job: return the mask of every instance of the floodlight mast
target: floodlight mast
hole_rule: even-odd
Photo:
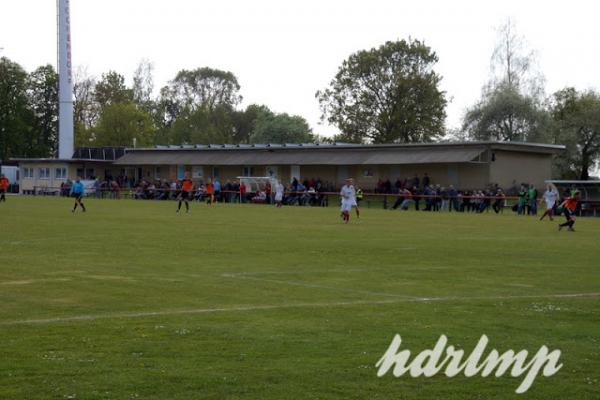
[[[73,118],[73,101],[71,47],[70,18],[70,0],[57,0],[58,20],[58,64],[59,86],[59,142],[58,155],[59,159],[68,159],[72,158],[74,149]]]

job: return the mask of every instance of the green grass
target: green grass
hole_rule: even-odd
[[[336,208],[274,208],[263,206],[193,204],[192,214],[175,215],[175,202],[87,200],[88,213],[71,215],[69,199],[12,197],[0,207],[0,399],[12,399],[584,399],[600,399],[600,296],[552,297],[557,294],[600,293],[600,219],[578,219],[575,233],[557,231],[556,224],[511,214],[404,213],[365,208],[360,223],[341,224]],[[527,394],[514,394],[522,378],[445,377],[419,378],[386,376],[377,379],[375,365],[397,332],[402,335],[403,345],[414,354],[432,347],[442,333],[448,336],[451,344],[471,352],[482,333],[490,337],[490,348],[537,351],[542,344],[562,351],[563,369],[551,378],[538,377]]]

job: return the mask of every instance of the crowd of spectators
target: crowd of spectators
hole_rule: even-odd
[[[408,210],[412,206],[415,210],[432,211],[448,211],[482,213],[491,210],[499,214],[504,208],[509,207],[507,196],[517,196],[517,203],[511,206],[512,210],[521,214],[536,215],[537,211],[538,192],[533,185],[522,184],[520,190],[515,183],[506,192],[495,183],[481,190],[460,190],[451,185],[447,187],[432,183],[427,173],[421,180],[417,174],[411,179],[397,179],[393,185],[389,180],[379,180],[375,189],[376,193],[396,195],[396,200],[390,209]]]
[[[257,186],[249,189],[243,181],[235,180],[228,180],[222,184],[219,179],[209,179],[205,182],[201,181],[196,182],[193,199],[199,201],[212,201],[228,203],[273,203],[274,190],[269,182],[264,183],[258,190]],[[328,206],[328,198],[325,193],[336,189],[328,182],[323,182],[320,178],[300,180],[294,178],[285,188],[282,203],[286,205],[311,206]],[[181,181],[153,180],[142,180],[134,184],[128,191],[134,199],[143,200],[163,200],[176,199],[181,191]],[[95,197],[105,197],[118,198],[121,188],[116,180],[95,180]]]
[[[425,211],[448,211],[480,213],[490,210],[498,213],[508,206],[507,195],[516,196],[517,201],[513,209],[520,214],[537,214],[538,191],[532,186],[524,185],[519,188],[515,185],[506,192],[495,184],[481,190],[459,190],[452,185],[446,187],[433,183],[426,172],[421,179],[416,173],[412,178],[398,179],[393,183],[388,179],[378,181],[372,192],[382,199],[385,208],[405,210],[412,208]],[[131,197],[140,200],[163,200],[176,199],[181,191],[181,181],[177,180],[170,181],[163,179],[143,179],[138,181],[124,176],[94,179],[93,196],[100,198],[120,198],[123,192]],[[274,193],[270,183],[263,184],[261,188],[248,188],[245,183],[238,180],[227,180],[222,184],[218,178],[210,179],[205,182],[197,180],[192,199],[199,201],[212,201],[228,203],[273,203]],[[284,188],[282,204],[301,206],[329,206],[329,196],[340,191],[332,183],[316,178],[298,180],[294,177]],[[66,181],[61,186],[61,195],[68,197],[72,182]]]
[[[406,210],[413,205],[415,210],[432,211],[449,211],[481,213],[490,209],[497,213],[501,212],[507,205],[506,196],[503,190],[496,186],[492,186],[483,190],[462,191],[457,189],[452,185],[446,187],[431,184],[421,189],[417,187],[399,189],[395,203],[391,207],[392,210],[399,209]]]

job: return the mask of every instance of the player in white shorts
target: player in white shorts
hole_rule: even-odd
[[[357,219],[360,219],[360,211],[357,198],[356,189],[353,184],[355,184],[354,183],[353,179],[350,179],[352,186],[354,189],[354,194],[352,204],[352,206],[353,208],[354,206]]]
[[[352,183],[354,181],[350,178],[348,178],[345,185],[341,189],[340,193],[341,199],[341,216],[345,223],[348,223],[349,219],[350,211],[353,206],[357,206],[355,189]]]
[[[558,194],[557,190],[550,185],[548,185],[546,191],[543,196],[546,203],[546,210],[540,219],[542,221],[547,214],[551,222],[553,219],[553,210],[555,205],[558,199]]]
[[[279,208],[282,206],[282,203],[284,191],[284,187],[279,181],[275,186],[275,196],[274,198],[276,207]]]

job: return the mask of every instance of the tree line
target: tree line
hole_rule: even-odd
[[[252,104],[243,109],[238,108],[241,101],[240,86],[235,75],[230,72],[205,67],[192,70],[181,70],[154,98],[152,63],[143,60],[135,71],[132,86],[127,86],[124,76],[114,71],[107,72],[98,79],[88,75],[85,70],[78,70],[73,78],[75,146],[147,146],[177,144],[224,143],[282,143],[313,142],[320,139],[312,131],[306,120],[300,116],[274,112],[265,105]],[[0,160],[12,157],[51,157],[56,155],[58,142],[58,76],[53,66],[46,65],[29,74],[18,64],[3,57],[0,61]]]
[[[423,42],[415,39],[390,41],[376,48],[358,51],[344,60],[327,88],[317,91],[315,96],[322,112],[322,119],[337,127],[342,132],[331,139],[316,135],[303,117],[273,112],[265,105],[253,104],[241,109],[241,86],[233,73],[207,67],[181,71],[154,95],[152,64],[146,60],[140,63],[133,76],[133,84],[128,86],[123,75],[111,70],[97,79],[80,70],[75,74],[74,92],[75,146],[147,146],[172,144],[245,143],[279,143],[333,141],[360,143],[407,143],[455,140],[495,140],[565,144],[568,150],[555,159],[555,175],[565,178],[586,179],[600,157],[600,94],[593,90],[581,91],[568,87],[549,95],[544,93],[544,78],[536,67],[536,57],[509,19],[498,32],[498,41],[491,58],[490,79],[483,85],[481,98],[466,111],[461,129],[449,130],[445,124],[447,99],[440,87],[442,77],[434,69],[438,59],[437,54]],[[18,156],[35,157],[54,156],[57,145],[57,74],[51,65],[43,66],[30,73],[6,57],[0,60],[0,159]]]

